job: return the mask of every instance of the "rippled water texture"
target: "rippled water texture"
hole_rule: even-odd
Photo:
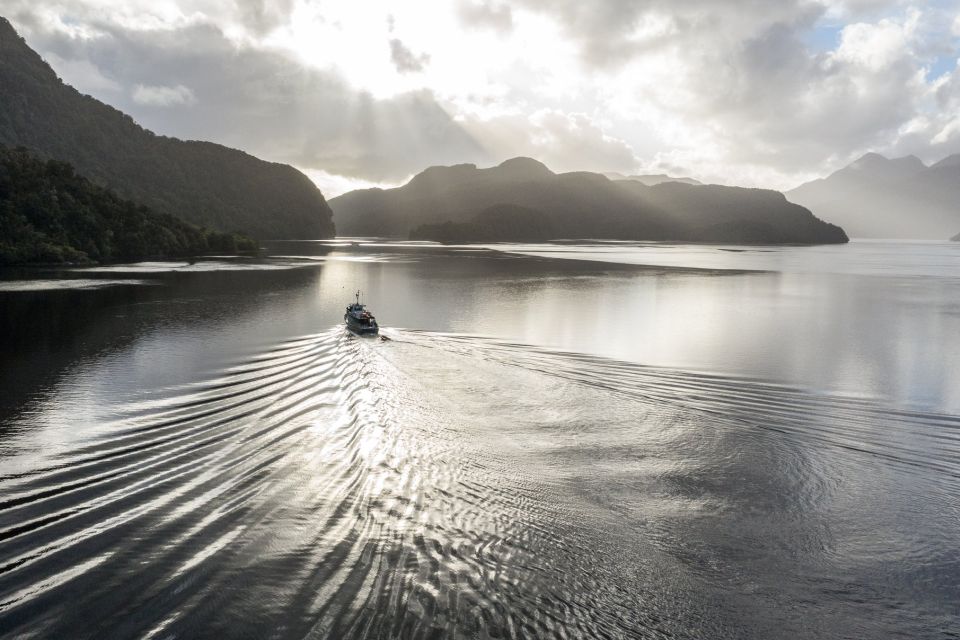
[[[281,259],[284,268],[176,271],[155,266],[131,268],[131,286],[85,284],[91,277],[113,282],[123,270],[77,274],[81,287],[8,288],[0,419],[0,635],[47,637],[531,637],[584,638],[953,637],[960,625],[960,421],[954,411],[956,302],[930,292],[956,292],[956,278],[946,273],[905,288],[910,276],[819,272],[810,276],[712,265],[709,271],[652,270],[582,261],[390,247]],[[872,337],[894,316],[918,337],[858,352],[859,370],[867,371],[898,349],[910,369],[856,384],[855,356],[831,340],[832,355],[799,332],[810,355],[804,366],[786,365],[777,318],[852,290],[871,300],[856,317],[864,323],[882,297],[889,316],[860,331]],[[724,336],[741,316],[718,301],[737,291],[758,308],[753,324],[755,348],[723,360],[706,349],[692,367],[680,365],[700,352],[637,344],[667,334],[639,309],[676,313],[697,290],[706,315]],[[344,295],[359,284],[369,291],[387,340],[357,339],[334,324]],[[635,335],[612,329],[605,340],[566,333],[603,331],[608,312],[614,322],[634,322]],[[820,327],[824,338],[851,321],[849,304]],[[939,360],[908,350],[941,339]],[[698,341],[700,320],[674,319]],[[503,305],[484,316],[478,302],[495,300]],[[809,385],[818,361],[823,378]],[[516,326],[499,330],[511,312]],[[943,388],[925,386],[937,373]]]

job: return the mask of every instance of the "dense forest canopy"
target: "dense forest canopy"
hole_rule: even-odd
[[[257,244],[250,239],[227,233],[214,232],[194,226],[168,214],[156,213],[144,206],[125,199],[77,174],[71,165],[62,161],[37,159],[24,148],[10,149],[0,145],[0,264],[13,264],[134,260],[149,257],[193,256],[208,253],[232,253],[255,250]]]
[[[541,242],[562,237],[562,232],[551,217],[540,211],[519,206],[506,204],[499,204],[484,210],[469,221],[457,223],[450,221],[441,223],[420,225],[410,232],[410,240],[430,240],[447,243],[492,242]]]
[[[28,147],[42,156],[72,163],[81,174],[125,197],[144,204],[156,211],[175,215],[189,222],[221,231],[244,233],[260,239],[292,238],[308,239],[334,236],[330,209],[321,193],[305,175],[288,165],[266,162],[245,153],[209,142],[185,141],[155,135],[139,126],[127,115],[64,84],[35,51],[31,50],[6,19],[0,17],[0,144]]]

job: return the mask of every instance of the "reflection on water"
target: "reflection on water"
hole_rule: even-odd
[[[0,291],[3,367],[0,373],[0,634],[57,637],[186,637],[217,634],[257,637],[889,637],[937,637],[959,626],[960,527],[959,271],[918,278],[890,267],[885,274],[759,268],[755,256],[704,272],[400,244],[355,247],[291,242],[269,269],[152,270],[151,285]],[[363,288],[390,341],[361,340],[333,328],[355,288]],[[123,270],[84,271],[82,278],[115,280]],[[687,266],[703,265],[696,247]]]
[[[790,272],[909,277],[921,276],[938,277],[956,272],[960,255],[960,249],[955,242],[861,240],[849,245],[824,245],[800,247],[783,246],[747,247],[707,245],[671,245],[659,243],[616,241],[600,241],[587,244],[573,243],[546,245],[489,245],[503,250],[523,255],[641,265],[653,265],[680,268],[766,270]]]
[[[115,286],[133,286],[151,284],[149,280],[141,280],[125,279],[121,280],[73,278],[69,279],[37,279],[0,281],[0,292],[48,291],[66,289],[91,289]]]

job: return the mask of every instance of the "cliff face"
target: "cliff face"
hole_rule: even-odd
[[[824,219],[841,225],[854,237],[876,238],[943,239],[949,237],[960,225],[960,156],[951,156],[929,167],[915,157],[888,159],[872,152],[826,178],[806,183],[787,193],[788,198],[805,206]]]
[[[0,145],[24,146],[44,157],[66,161],[96,183],[116,191],[121,196],[146,205],[157,212],[168,213],[195,224],[230,232],[238,231],[260,239],[281,238],[307,239],[333,236],[332,212],[321,193],[307,177],[289,165],[266,162],[237,150],[208,142],[184,141],[156,135],[136,124],[129,116],[64,84],[47,64],[20,38],[8,21],[0,17]]]
[[[801,206],[788,202],[781,193],[764,190],[665,182],[650,187],[636,180],[610,180],[601,174],[585,172],[556,174],[531,158],[515,158],[495,167],[480,170],[476,166],[432,167],[414,177],[407,185],[390,190],[374,189],[354,191],[330,200],[338,227],[342,235],[375,235],[456,241],[527,240],[557,238],[592,238],[747,243],[840,243],[848,240],[841,228],[822,222]]]

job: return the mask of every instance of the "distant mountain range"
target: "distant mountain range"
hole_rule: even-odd
[[[870,152],[846,167],[825,178],[806,183],[786,193],[790,200],[806,206],[823,219],[842,226],[853,237],[876,238],[932,239],[943,240],[955,233],[960,226],[960,155],[952,155],[929,167],[914,156],[892,159]]]
[[[431,167],[412,178],[406,185],[392,189],[367,189],[350,192],[330,200],[340,235],[382,235],[450,241],[544,240],[558,238],[593,238],[730,243],[840,243],[848,241],[843,229],[819,220],[804,207],[788,202],[782,193],[767,190],[665,182],[650,187],[634,179],[612,180],[599,173],[579,172],[556,174],[535,159],[516,158],[483,170],[472,164]]]
[[[209,142],[185,141],[155,135],[136,124],[129,116],[64,84],[36,52],[29,48],[7,20],[0,17],[0,143],[11,147],[24,146],[44,157],[66,161],[96,183],[116,191],[121,196],[192,223],[221,231],[246,233],[259,239],[284,238],[305,239],[327,237],[334,235],[330,209],[320,191],[305,175],[288,165],[266,162],[242,152]]]

